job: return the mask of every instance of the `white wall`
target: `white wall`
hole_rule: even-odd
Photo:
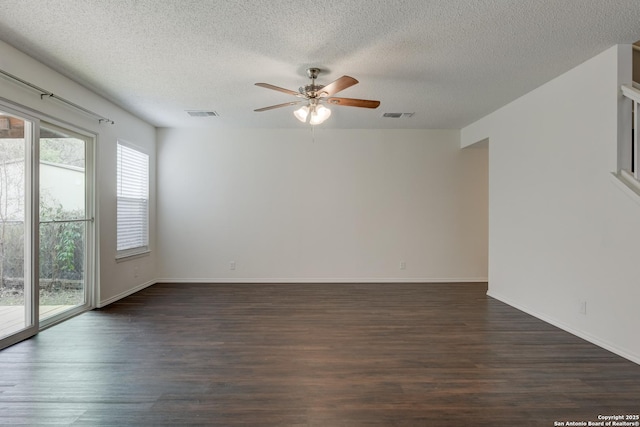
[[[455,281],[459,280],[484,281],[487,275],[487,150],[460,150],[459,131],[381,130],[323,130],[318,126],[313,143],[311,130],[245,130],[159,129],[158,134],[158,183],[159,277],[165,281]],[[236,270],[230,270],[230,261],[236,261]],[[406,262],[406,269],[400,269],[400,262]]]
[[[0,41],[0,69],[12,74],[115,121],[115,125],[101,124],[95,119],[68,107],[54,100],[41,100],[38,93],[4,78],[0,78],[0,97],[36,111],[38,116],[46,115],[58,121],[69,123],[98,135],[96,150],[97,166],[96,178],[97,202],[97,216],[99,247],[99,301],[107,302],[152,282],[155,278],[155,160],[155,128],[130,114],[92,92],[66,78],[4,43]],[[150,153],[152,165],[151,174],[151,230],[150,234],[152,251],[152,255],[124,262],[116,263],[116,142],[118,137],[139,145]]]
[[[640,205],[623,193],[610,174],[616,170],[617,111],[620,84],[631,81],[631,47],[616,46],[462,130],[462,145],[466,146],[489,137],[489,295],[499,299],[626,357],[640,363],[640,264],[638,260],[638,244],[640,240]],[[580,314],[581,302],[586,302],[586,314]]]

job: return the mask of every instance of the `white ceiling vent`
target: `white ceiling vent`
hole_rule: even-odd
[[[187,114],[192,117],[219,117],[218,113],[214,111],[196,110],[186,110]]]
[[[382,117],[389,118],[408,118],[412,117],[415,113],[411,112],[413,113],[383,113]]]

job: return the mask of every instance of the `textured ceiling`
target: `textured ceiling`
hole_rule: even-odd
[[[321,126],[327,128],[462,128],[617,43],[629,44],[640,39],[640,5],[638,0],[281,0],[0,0],[0,39],[111,100],[154,125],[164,127],[187,126],[281,128],[305,127],[292,117],[293,106],[256,114],[253,109],[294,100],[290,95],[254,86],[254,82],[264,82],[295,90],[308,82],[304,70],[311,65],[323,69],[317,83],[325,84],[345,74],[361,81],[337,96],[381,100],[381,106],[375,110],[332,106],[333,116]],[[184,110],[216,110],[220,118],[192,118]],[[383,112],[412,112],[412,118],[391,119],[381,117]]]

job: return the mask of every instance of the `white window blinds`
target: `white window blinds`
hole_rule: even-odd
[[[148,217],[149,159],[148,155],[118,142],[117,147],[117,246],[118,256],[127,256],[148,251]]]

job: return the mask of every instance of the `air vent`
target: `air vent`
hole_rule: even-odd
[[[219,117],[218,113],[214,111],[194,110],[188,110],[187,113],[188,114],[192,117]]]
[[[412,117],[415,113],[383,113],[382,117],[389,118],[408,118]]]

